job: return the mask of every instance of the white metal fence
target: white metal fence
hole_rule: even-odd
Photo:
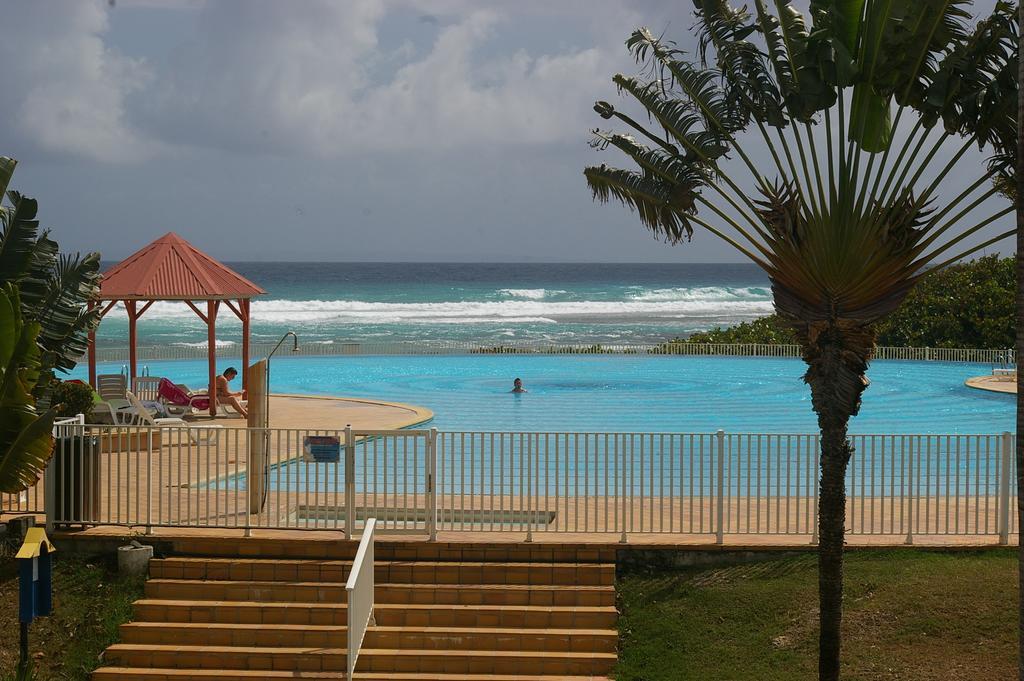
[[[0,515],[36,515],[45,513],[44,494],[45,483],[40,482],[25,490],[14,493],[0,493]],[[84,415],[80,414],[74,417],[64,418],[55,420],[53,435],[56,437],[62,426],[73,425],[85,425]]]
[[[470,432],[276,429],[90,426],[61,424],[57,450],[47,472],[46,515],[50,524],[293,529],[337,529],[351,536],[375,517],[377,531],[410,534],[517,532],[529,539],[539,534],[606,534],[625,540],[634,535],[705,535],[721,543],[726,535],[801,535],[815,539],[819,461],[817,434]],[[853,535],[884,535],[910,541],[921,535],[994,536],[1005,542],[1016,529],[1013,434],[995,435],[856,435],[847,478],[847,531]],[[336,458],[310,459],[307,436],[317,436],[338,444]]]
[[[299,354],[314,356],[377,355],[454,355],[477,354],[579,354],[737,356],[776,357],[800,357],[799,346],[774,344],[706,344],[669,342],[653,344],[599,344],[559,345],[540,343],[519,343],[507,345],[490,345],[477,342],[339,342],[302,343]],[[877,347],[875,359],[884,359],[1014,364],[1014,351],[1010,349],[986,349]],[[206,358],[206,347],[166,346],[143,346],[138,348],[138,361]],[[100,347],[97,351],[97,360],[103,362],[128,362],[128,349]],[[273,344],[256,343],[250,347],[251,357],[265,356],[272,350]],[[217,347],[217,356],[227,358],[237,358],[241,348],[237,346]]]
[[[374,540],[375,520],[371,518],[366,521],[357,551],[346,584],[347,608],[347,679],[353,679],[358,657],[367,627],[375,625],[374,617],[375,565]]]

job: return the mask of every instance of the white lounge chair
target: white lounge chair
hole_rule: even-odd
[[[160,377],[140,376],[133,379],[131,391],[142,401],[149,401],[156,402],[160,400],[159,389]]]
[[[154,412],[145,406],[133,392],[127,391],[125,400],[106,400],[110,410],[114,425],[125,426],[185,425],[187,422],[178,417],[154,418]]]
[[[212,443],[218,441],[220,429],[224,427],[220,424],[205,424],[191,423],[179,417],[168,417],[156,418],[150,411],[132,392],[127,392],[128,400],[131,406],[131,411],[135,416],[136,421],[126,425],[183,427],[187,428],[190,439],[196,443],[205,442]]]
[[[96,377],[97,383],[97,391],[103,401],[116,400],[126,400],[127,380],[123,374],[101,374]]]

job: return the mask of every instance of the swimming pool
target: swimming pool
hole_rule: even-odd
[[[271,371],[272,391],[362,397],[422,405],[435,411],[434,427],[445,430],[705,432],[721,429],[731,432],[797,433],[818,431],[807,386],[802,382],[803,361],[783,358],[568,355],[471,355],[463,356],[409,356],[275,357]],[[1014,430],[1014,396],[983,392],[963,386],[965,378],[990,373],[988,364],[896,361],[875,361],[868,374],[872,382],[864,396],[864,406],[850,426],[853,433],[995,433]],[[194,387],[206,383],[205,360],[146,362],[151,375],[166,376]],[[528,394],[509,394],[514,377],[522,377]],[[100,365],[100,372],[119,372],[120,364]],[[75,377],[85,376],[85,365],[78,366]],[[239,361],[220,360],[220,369]]]

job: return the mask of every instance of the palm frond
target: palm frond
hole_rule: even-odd
[[[962,43],[967,38],[967,25],[970,15],[964,8],[970,5],[969,0],[889,0],[889,19],[881,25],[870,39],[878,41],[877,58],[870,80],[871,87],[880,95],[893,95],[898,105],[919,108],[924,104],[929,84],[935,76],[939,61],[952,46]]]
[[[684,100],[667,98],[660,91],[659,87],[651,83],[644,84],[634,78],[616,74],[613,80],[620,90],[628,93],[636,99],[688,155],[691,159],[699,159],[707,163],[713,163],[728,151],[728,146],[718,130],[704,128],[703,119],[693,106]]]
[[[56,266],[39,273],[46,283],[46,289],[43,297],[33,302],[28,318],[41,324],[39,343],[44,353],[44,364],[46,368],[66,372],[75,367],[77,358],[82,356],[87,349],[88,334],[99,322],[99,308],[88,309],[85,303],[98,297],[101,277],[99,253],[84,255],[61,255]]]
[[[736,9],[725,0],[696,0],[699,37],[699,49],[702,67],[708,68],[708,51],[714,50],[714,61],[722,77],[721,85],[726,106],[774,127],[784,127],[787,123],[784,113],[781,93],[761,49],[747,38],[759,30],[745,6]]]
[[[51,433],[54,411],[49,410],[41,414],[37,412],[32,393],[41,375],[40,350],[36,341],[39,329],[39,324],[23,321],[20,311],[21,304],[14,284],[5,284],[0,289],[0,382],[0,492],[17,492],[37,482],[52,452],[53,444]]]
[[[636,211],[642,223],[656,235],[671,243],[678,243],[692,238],[693,228],[686,215],[695,211],[695,193],[682,186],[675,187],[654,177],[633,171],[612,168],[602,165],[585,169],[584,174],[594,199],[604,203],[614,198],[631,209]]]

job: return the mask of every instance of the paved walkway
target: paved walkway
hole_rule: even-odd
[[[306,430],[342,430],[348,424],[358,429],[397,429],[406,428],[427,422],[433,418],[433,412],[425,407],[370,399],[292,395],[271,395],[269,403],[270,428],[300,428]],[[234,414],[230,416],[218,416],[215,421],[227,427],[244,428],[246,424],[240,415]],[[211,421],[201,418],[196,421]]]
[[[985,375],[967,379],[964,384],[968,387],[993,392],[1012,394],[1017,394],[1016,377],[1003,375]]]

